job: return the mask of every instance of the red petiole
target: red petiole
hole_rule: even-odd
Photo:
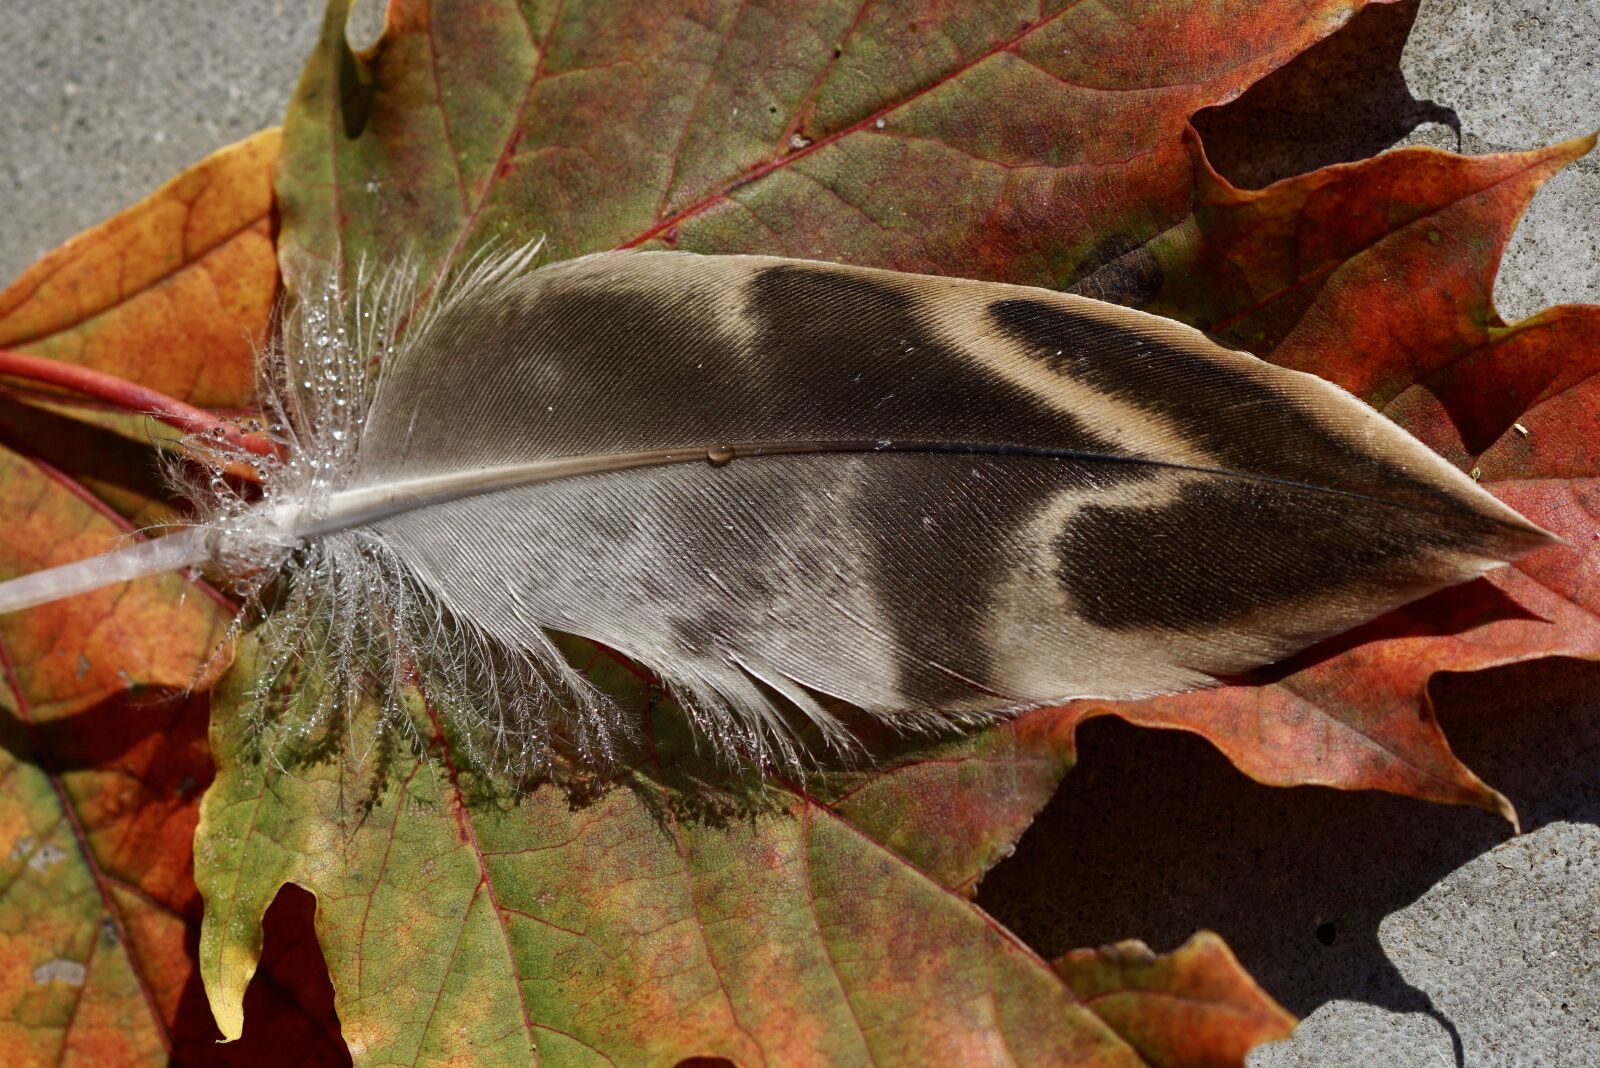
[[[220,435],[222,440],[257,455],[268,457],[277,455],[277,446],[264,436],[247,432],[205,410],[114,375],[59,361],[0,349],[0,375],[24,379],[65,389],[109,403],[132,413],[145,414],[187,433]]]

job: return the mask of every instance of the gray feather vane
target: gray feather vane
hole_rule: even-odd
[[[313,659],[324,677],[310,718],[337,718],[351,701],[374,696],[400,719],[401,694],[416,680],[508,765],[528,767],[560,737],[600,761],[627,720],[556,652],[551,633],[578,634],[620,651],[657,674],[722,754],[767,765],[801,761],[805,735],[842,750],[850,745],[829,698],[907,728],[974,723],[1078,697],[1128,698],[1186,690],[1260,666],[1444,586],[1463,581],[1553,540],[1397,427],[1334,385],[1233,351],[1167,320],[1059,292],[765,257],[610,252],[533,271],[530,252],[478,261],[399,331],[416,295],[396,281],[309,293],[286,332],[292,342],[263,360],[263,409],[284,456],[265,461],[201,440],[212,465],[259,463],[263,492],[247,496],[220,476],[187,485],[203,514],[194,528],[0,585],[0,611],[157,571],[202,563],[272,609],[258,701]]]

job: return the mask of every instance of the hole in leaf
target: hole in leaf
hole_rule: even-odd
[[[244,1004],[244,1032],[240,1044],[249,1049],[305,1050],[303,1063],[321,1065],[351,1064],[350,1058],[340,1033],[328,969],[314,930],[316,899],[310,892],[292,884],[282,886],[263,918],[263,951],[260,965],[246,992]]]
[[[381,38],[384,28],[388,4],[382,0],[356,0],[346,18],[345,34],[347,43],[352,50],[359,53],[373,48]]]
[[[196,907],[184,946],[192,967],[170,1024],[174,1047],[170,1063],[185,1068],[223,1068],[290,1063],[322,1068],[351,1065],[351,1058],[341,1034],[328,970],[314,931],[315,897],[293,884],[281,888],[262,920],[263,945],[260,963],[245,992],[243,1033],[239,1041],[222,1046],[197,968],[199,914]]]

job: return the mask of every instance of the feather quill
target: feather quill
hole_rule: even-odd
[[[402,724],[401,694],[419,678],[497,763],[525,770],[542,766],[558,738],[600,763],[627,723],[557,652],[550,633],[574,633],[618,649],[658,674],[721,754],[766,765],[799,765],[803,730],[842,750],[850,735],[823,702],[832,697],[904,728],[970,724],[1077,697],[1129,698],[1191,689],[1272,661],[1433,590],[1465,580],[1553,540],[1380,415],[1330,383],[1224,348],[1181,324],[1083,298],[1017,286],[762,257],[610,252],[535,270],[533,249],[477,260],[407,323],[415,298],[402,270],[354,286],[350,305],[335,284],[309,293],[263,367],[263,413],[283,455],[262,460],[213,437],[194,442],[210,473],[172,466],[201,513],[195,527],[70,566],[0,583],[0,612],[179,566],[207,566],[250,600],[277,589],[257,703],[307,659],[325,681],[309,701],[308,731],[372,695]],[[220,473],[243,460],[260,465],[261,495],[244,495]]]

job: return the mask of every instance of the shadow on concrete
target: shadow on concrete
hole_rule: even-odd
[[[1376,793],[1346,793],[1320,788],[1274,789],[1250,782],[1204,741],[1186,734],[1141,730],[1113,720],[1095,720],[1080,730],[1079,763],[1010,857],[993,871],[980,888],[979,903],[1048,958],[1072,948],[1138,936],[1162,952],[1174,948],[1197,928],[1219,931],[1263,987],[1301,1017],[1332,999],[1360,1000],[1398,1012],[1434,1012],[1427,995],[1409,986],[1386,956],[1376,937],[1383,917],[1414,902],[1438,880],[1507,838],[1511,829],[1487,811],[1434,805]],[[1516,803],[1526,831],[1556,820],[1600,823],[1600,664],[1554,660],[1435,680],[1434,691],[1440,717],[1459,757]]]
[[[1203,111],[1193,119],[1211,163],[1238,187],[1256,188],[1328,165],[1368,158],[1398,143],[1422,123],[1435,122],[1452,127],[1460,138],[1460,120],[1451,108],[1413,97],[1400,69],[1401,53],[1417,16],[1420,0],[1390,4],[1374,4],[1363,9],[1346,26],[1255,85],[1231,104]]]

